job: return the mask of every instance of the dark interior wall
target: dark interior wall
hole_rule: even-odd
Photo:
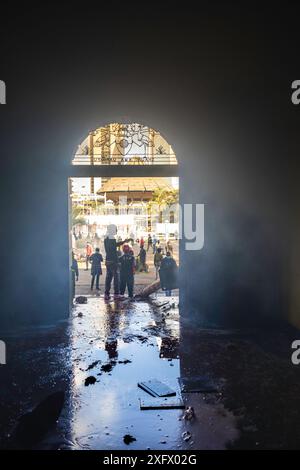
[[[68,315],[68,270],[67,187],[68,167],[76,147],[89,130],[106,123],[120,120],[144,123],[161,131],[173,146],[179,158],[181,170],[181,203],[205,203],[205,245],[202,252],[182,252],[183,318],[201,324],[225,325],[260,324],[265,321],[276,321],[287,315],[291,302],[291,253],[300,241],[291,235],[291,222],[298,210],[298,202],[295,198],[292,212],[290,201],[295,195],[298,145],[297,136],[298,113],[290,103],[290,85],[298,73],[293,60],[298,41],[296,25],[278,10],[270,22],[267,10],[243,13],[234,7],[211,9],[197,18],[165,5],[160,12],[141,11],[127,16],[112,14],[113,21],[100,21],[97,15],[91,15],[87,23],[62,6],[43,12],[39,9],[31,12],[26,22],[22,11],[2,27],[1,38],[2,79],[7,83],[7,105],[0,108],[1,148],[1,250],[0,277],[4,295],[1,304],[1,322],[11,327],[23,323],[51,323]],[[40,15],[41,21],[36,21],[34,15]],[[289,27],[289,36],[283,33]]]

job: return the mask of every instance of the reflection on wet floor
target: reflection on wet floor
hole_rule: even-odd
[[[238,437],[236,421],[232,413],[225,409],[219,393],[190,393],[186,391],[180,392],[180,384],[178,379],[183,371],[188,388],[198,369],[208,371],[203,357],[195,356],[186,353],[196,346],[199,339],[199,333],[195,332],[193,339],[188,341],[188,346],[183,344],[184,336],[179,326],[178,298],[171,298],[168,304],[165,298],[157,298],[149,302],[117,302],[105,303],[103,297],[89,297],[87,303],[74,307],[69,327],[69,342],[62,365],[71,371],[66,403],[55,432],[48,435],[37,448],[48,449],[98,449],[102,450],[135,449],[168,450],[185,449],[223,449]],[[151,379],[156,379],[176,391],[176,396],[157,399],[138,386],[139,382],[147,382]],[[152,409],[153,402],[166,405],[165,400],[170,400],[173,406],[193,407],[195,413],[192,420],[183,419],[184,409]],[[200,363],[201,367],[191,368],[195,361]],[[132,436],[135,440],[127,437]]]
[[[155,378],[179,392],[178,379],[180,372],[178,353],[179,329],[177,299],[172,299],[173,307],[164,314],[158,306],[154,307],[147,303],[137,303],[119,302],[105,303],[103,299],[90,297],[87,304],[75,306],[73,313],[73,323],[71,336],[72,350],[73,377],[70,400],[70,417],[71,426],[65,437],[69,448],[94,449],[126,449],[130,448],[123,441],[123,436],[129,434],[137,439],[130,444],[131,449],[163,449],[180,448],[182,444],[182,431],[179,419],[183,411],[176,409],[160,410],[140,410],[140,400],[151,398],[149,394],[137,387],[137,382]],[[96,380],[89,385],[85,385],[87,379],[92,377]],[[175,357],[172,351],[172,344],[176,345]]]

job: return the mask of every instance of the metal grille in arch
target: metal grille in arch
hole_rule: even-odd
[[[96,129],[88,134],[88,135],[78,147],[72,162],[75,165],[154,165],[160,164],[167,165],[176,165],[177,161],[176,156],[171,146],[159,132],[147,126],[135,123],[127,124],[123,124],[113,123]]]

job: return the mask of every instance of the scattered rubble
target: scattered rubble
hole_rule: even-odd
[[[140,401],[140,409],[143,410],[151,410],[158,409],[162,410],[175,409],[182,409],[184,408],[184,404],[180,396],[179,398],[176,397],[157,397],[155,398],[147,398],[139,399]],[[161,421],[164,418],[160,418]]]
[[[116,365],[116,361],[112,361],[108,363],[101,366],[101,371],[104,372],[111,372],[112,368]]]
[[[94,368],[95,367],[100,363],[101,363],[101,360],[97,360],[95,361],[87,367],[86,371],[88,371]]]
[[[78,304],[87,304],[87,297],[83,296],[78,296],[77,298],[76,296],[75,302]]]
[[[188,406],[184,413],[183,418],[183,419],[187,420],[191,420],[193,419],[195,415],[194,408],[190,406]]]
[[[139,387],[154,397],[165,397],[176,396],[176,391],[172,390],[169,386],[163,383],[156,379],[152,379],[147,381],[138,383],[138,387]]]
[[[136,441],[136,440],[137,439],[132,436],[128,434],[127,434],[123,436],[123,442],[127,445],[128,445],[133,442]]]
[[[97,379],[93,376],[90,376],[86,378],[85,381],[85,386],[87,386],[95,384],[96,380]]]
[[[185,442],[189,441],[191,437],[191,433],[189,431],[185,431],[182,433],[182,437]]]

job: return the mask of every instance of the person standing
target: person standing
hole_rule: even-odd
[[[100,291],[99,279],[100,281],[100,276],[102,273],[102,268],[101,264],[103,260],[103,258],[100,252],[99,248],[96,248],[95,253],[90,256],[89,260],[92,265],[91,268],[91,277],[92,275],[91,282],[91,290],[93,290],[95,280],[96,278],[96,289]]]
[[[117,248],[127,242],[131,240],[129,239],[122,241],[116,241],[115,237],[117,233],[117,228],[115,224],[110,224],[107,228],[107,233],[106,237],[104,241],[104,245],[106,254],[106,258],[105,262],[106,266],[105,292],[105,298],[109,298],[110,294],[111,285],[112,279],[114,283],[114,294],[117,298],[119,295],[119,260],[117,250]]]
[[[128,294],[129,298],[133,298],[134,281],[135,265],[135,259],[133,253],[130,249],[129,245],[125,244],[123,246],[123,254],[120,259],[120,295],[124,295],[127,286]]]
[[[162,259],[163,259],[162,249],[160,248],[158,248],[154,256],[154,264],[156,272],[156,280],[158,277],[159,270],[160,268]]]
[[[178,269],[176,262],[172,257],[170,252],[167,252],[166,256],[162,259],[160,268],[159,273],[162,290],[163,289],[168,297],[172,295],[172,289],[177,289],[178,285],[177,273]]]
[[[173,257],[173,246],[170,240],[168,240],[166,246],[166,252],[170,252],[170,253]]]
[[[146,249],[145,251],[144,246],[141,246],[140,251],[138,257],[139,255],[140,267],[140,271],[144,271],[145,272],[147,271],[146,266]]]
[[[153,236],[153,254],[157,253],[156,252],[156,245],[157,241],[155,233]]]
[[[77,258],[76,260],[75,255],[73,251],[72,252],[72,262],[71,266],[72,280],[72,300],[75,296],[75,287],[77,281],[78,283],[79,276],[79,272]]]
[[[92,254],[92,247],[90,243],[87,243],[86,246],[86,269],[84,270],[88,271],[89,267],[89,261]]]
[[[147,245],[147,250],[148,252],[151,247],[152,249],[153,243],[152,238],[150,233],[148,236]]]
[[[143,237],[141,237],[140,242],[140,248],[144,248],[144,246],[145,242]]]

